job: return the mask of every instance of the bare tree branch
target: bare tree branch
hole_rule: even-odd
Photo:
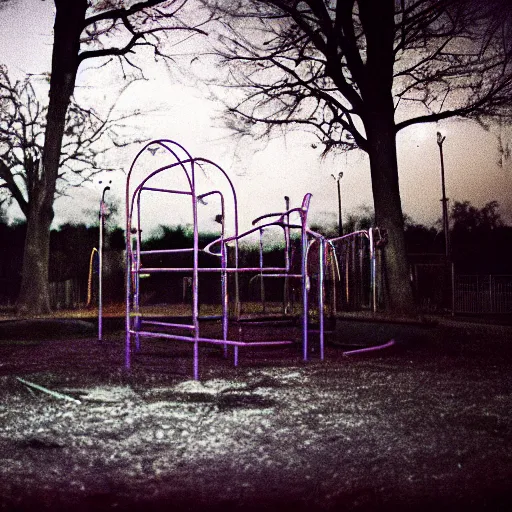
[[[128,7],[123,7],[123,2],[96,2],[91,8],[92,14],[84,19],[83,30],[84,35],[81,39],[81,51],[78,58],[77,66],[88,59],[108,57],[117,57],[121,66],[125,63],[140,70],[128,59],[128,55],[133,53],[138,46],[152,47],[156,57],[169,58],[167,54],[160,51],[161,38],[172,34],[174,38],[178,33],[207,35],[202,27],[213,19],[213,14],[202,16],[200,20],[195,19],[189,21],[183,12],[188,0],[147,0],[135,3]],[[125,41],[122,45],[110,45],[110,39]]]
[[[353,0],[332,2],[312,0],[297,3],[285,0],[240,0],[234,3],[220,0],[204,0],[206,4],[225,14],[224,33],[216,50],[223,66],[229,68],[227,79],[248,92],[242,101],[229,105],[229,114],[249,120],[253,118],[253,126],[268,123],[267,136],[273,126],[307,124],[321,133],[324,144],[330,148],[341,147],[347,149],[357,146],[366,150],[366,138],[363,127],[369,109],[362,94],[371,99],[372,82],[385,80],[392,84],[397,131],[416,123],[433,122],[453,117],[511,116],[512,77],[512,11],[505,0],[492,0],[486,5],[474,0],[402,0],[395,2],[394,20],[386,29],[393,40],[393,53],[385,57],[379,56],[384,44],[371,44],[374,28],[372,10],[365,19],[364,2]],[[328,106],[329,118],[320,123],[305,106],[311,96]],[[372,62],[384,58],[390,61],[386,69],[393,74],[377,77]],[[500,6],[511,15],[503,17],[495,14]],[[324,121],[332,127],[328,130],[321,130]],[[352,137],[352,143],[346,145],[347,133]],[[372,61],[369,49],[377,53]]]
[[[30,80],[26,79],[11,82],[6,67],[0,67],[0,186],[6,188],[20,207],[23,213],[27,215],[29,203],[35,190],[41,186],[41,161],[44,145],[47,106],[40,101]],[[68,111],[61,153],[57,195],[63,195],[70,186],[76,187],[89,180],[97,173],[105,170],[102,157],[114,148],[142,141],[140,137],[136,137],[126,123],[139,113],[115,115],[115,102],[104,116],[91,108],[82,108],[73,98]]]

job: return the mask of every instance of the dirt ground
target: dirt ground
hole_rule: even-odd
[[[336,331],[328,335],[325,361],[319,361],[314,342],[310,362],[301,362],[300,346],[244,350],[237,369],[214,348],[202,347],[200,363],[201,382],[192,381],[191,345],[148,340],[134,357],[131,372],[123,371],[123,332],[109,330],[101,343],[94,338],[94,325],[83,321],[47,320],[0,323],[0,510],[71,510],[75,511],[138,510],[336,510],[357,511],[380,510],[512,510],[511,375],[512,351],[512,327],[444,322],[434,326],[346,321],[338,321]],[[395,339],[394,347],[357,356],[343,355],[350,348],[381,343]],[[60,399],[26,385],[19,378],[67,396]]]

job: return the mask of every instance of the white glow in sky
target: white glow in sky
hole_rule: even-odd
[[[183,76],[179,84],[165,68],[148,65],[148,81],[134,84],[124,92],[117,106],[120,110],[139,109],[144,113],[153,110],[137,120],[141,125],[137,128],[149,138],[171,138],[184,145],[193,155],[206,157],[221,165],[230,175],[237,189],[243,224],[267,211],[281,211],[284,207],[284,195],[291,196],[292,206],[299,205],[305,192],[312,192],[311,212],[314,221],[334,225],[337,221],[337,188],[331,174],[344,173],[341,183],[343,216],[357,212],[362,205],[372,206],[372,199],[368,157],[360,151],[320,159],[321,149],[311,147],[316,140],[310,133],[293,132],[285,139],[271,141],[268,145],[244,143],[237,146],[234,138],[222,127],[221,114],[223,106],[207,98],[207,89]],[[439,151],[435,133],[441,128],[446,129],[447,138],[444,143],[447,194],[451,201],[470,200],[477,208],[492,200],[500,202],[503,218],[512,222],[512,166],[498,167],[497,137],[473,123],[450,121],[442,124],[413,126],[397,135],[401,193],[403,210],[417,222],[431,224],[441,217],[441,193]],[[25,73],[38,73],[49,70],[51,55],[51,33],[53,22],[53,3],[30,0],[19,0],[0,12],[0,62],[6,64],[11,72],[20,78]],[[73,192],[72,197],[62,198],[56,202],[56,223],[85,220],[82,210],[96,208],[101,194],[101,186],[96,182]],[[90,98],[108,99],[96,73],[83,73],[81,85],[85,85]],[[112,194],[124,205],[124,173],[112,173]],[[115,152],[116,164],[126,169],[139,148],[134,146]],[[166,217],[155,204],[153,213],[155,226],[163,222]],[[101,82],[109,82],[107,74],[101,76]],[[179,223],[180,215],[174,211],[174,219]],[[14,207],[10,214],[20,216]]]

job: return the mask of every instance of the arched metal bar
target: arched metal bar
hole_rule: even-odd
[[[130,368],[130,353],[131,335],[135,335],[138,343],[139,336],[160,337],[193,343],[193,378],[198,379],[198,353],[199,343],[210,343],[223,345],[226,350],[229,345],[234,347],[236,365],[238,361],[238,348],[245,346],[287,344],[291,341],[277,341],[249,342],[228,340],[228,311],[227,274],[233,274],[235,278],[235,316],[239,319],[240,307],[238,281],[238,273],[259,271],[261,277],[286,277],[301,278],[303,293],[303,348],[304,360],[308,355],[308,279],[307,256],[310,238],[320,241],[322,247],[320,286],[323,286],[325,238],[309,229],[307,224],[311,194],[305,194],[301,207],[289,209],[288,204],[285,212],[264,215],[255,220],[253,225],[272,217],[276,219],[257,226],[243,233],[239,232],[238,202],[235,188],[229,176],[221,166],[206,158],[194,158],[180,144],[168,139],[160,139],[147,144],[137,153],[128,173],[126,188],[127,279],[126,318],[126,367]],[[191,196],[193,218],[193,262],[191,267],[177,268],[141,268],[141,255],[153,253],[190,252],[190,249],[141,251],[141,197],[143,191],[162,192]],[[192,272],[192,325],[173,324],[168,322],[142,320],[139,301],[140,273],[179,272]],[[264,267],[262,257],[263,251],[261,247],[259,268],[239,267],[239,241],[250,234],[274,226],[282,228],[285,234],[285,251],[290,251],[290,240],[286,238],[291,229],[301,229],[301,271],[297,274],[290,273],[291,264],[289,254],[284,267]],[[206,338],[199,333],[199,272],[220,272],[221,278],[223,317],[223,339]],[[199,251],[198,200],[219,193],[221,203],[222,225],[220,237],[201,250],[221,258],[220,269],[216,267],[199,268],[198,259]],[[218,170],[225,178],[230,188],[233,207],[234,234],[226,237],[226,201],[220,189],[197,194],[197,168],[204,170],[205,166],[210,166]],[[161,146],[176,160],[146,174],[134,187],[133,182],[134,172],[142,154],[153,145]],[[187,185],[184,190],[174,190],[163,187],[151,186],[150,180],[160,174],[178,168],[182,169]],[[184,336],[176,333],[147,331],[141,326],[145,323],[170,328],[190,328],[192,336]],[[323,291],[319,295],[321,359],[323,357]],[[227,251],[230,243],[234,245],[234,266],[230,268]],[[298,213],[299,222],[290,224],[290,214]],[[134,247],[131,240],[134,224],[135,228]],[[133,294],[134,311],[130,308]],[[132,328],[132,312],[136,316]],[[213,251],[219,245],[221,250]]]

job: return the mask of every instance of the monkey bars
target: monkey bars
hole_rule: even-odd
[[[319,244],[317,308],[318,312],[320,357],[324,359],[324,285],[326,239],[308,228],[308,217],[311,195],[306,193],[300,206],[289,209],[288,202],[285,211],[263,215],[254,220],[252,228],[243,232],[239,231],[238,201],[234,185],[228,175],[220,166],[208,159],[194,157],[182,146],[173,140],[159,139],[148,143],[137,153],[128,173],[126,187],[126,317],[125,366],[130,369],[133,342],[139,351],[141,338],[158,338],[191,343],[193,347],[193,377],[199,379],[199,344],[222,345],[227,356],[229,346],[233,347],[234,365],[238,365],[239,347],[276,346],[292,344],[291,340],[242,341],[228,337],[230,322],[241,320],[239,278],[244,272],[259,275],[261,286],[266,278],[283,278],[285,283],[285,314],[289,313],[289,285],[292,280],[300,282],[301,298],[302,354],[303,360],[308,360],[309,324],[309,294],[311,279],[307,263],[308,253],[313,242]],[[142,201],[149,194],[154,198],[162,197],[187,200],[192,222],[192,247],[146,250],[142,249],[142,222],[149,209],[158,201]],[[152,318],[144,315],[141,308],[141,277],[169,273],[185,274],[191,277],[191,322],[187,323]],[[199,307],[200,298],[199,275],[206,273],[218,275],[223,312],[217,317],[201,317]],[[220,237],[200,248],[199,216],[198,204],[206,204],[206,198],[218,201],[219,212],[216,217],[221,225]],[[263,260],[263,232],[277,229],[283,237],[283,264],[265,266]],[[256,266],[243,266],[240,261],[240,245],[253,234],[260,235],[260,264]],[[203,334],[200,320],[219,319],[222,325],[222,336],[218,338]],[[181,260],[188,258],[187,263],[176,266],[162,263],[169,256],[179,256]],[[230,315],[228,278],[234,287],[234,313]],[[292,245],[298,243],[299,262],[298,269],[292,262]],[[216,264],[200,264],[200,254],[216,260]],[[174,208],[170,211],[158,213],[171,221]],[[162,165],[155,167],[152,158],[157,152]],[[215,178],[211,184],[208,175]]]

